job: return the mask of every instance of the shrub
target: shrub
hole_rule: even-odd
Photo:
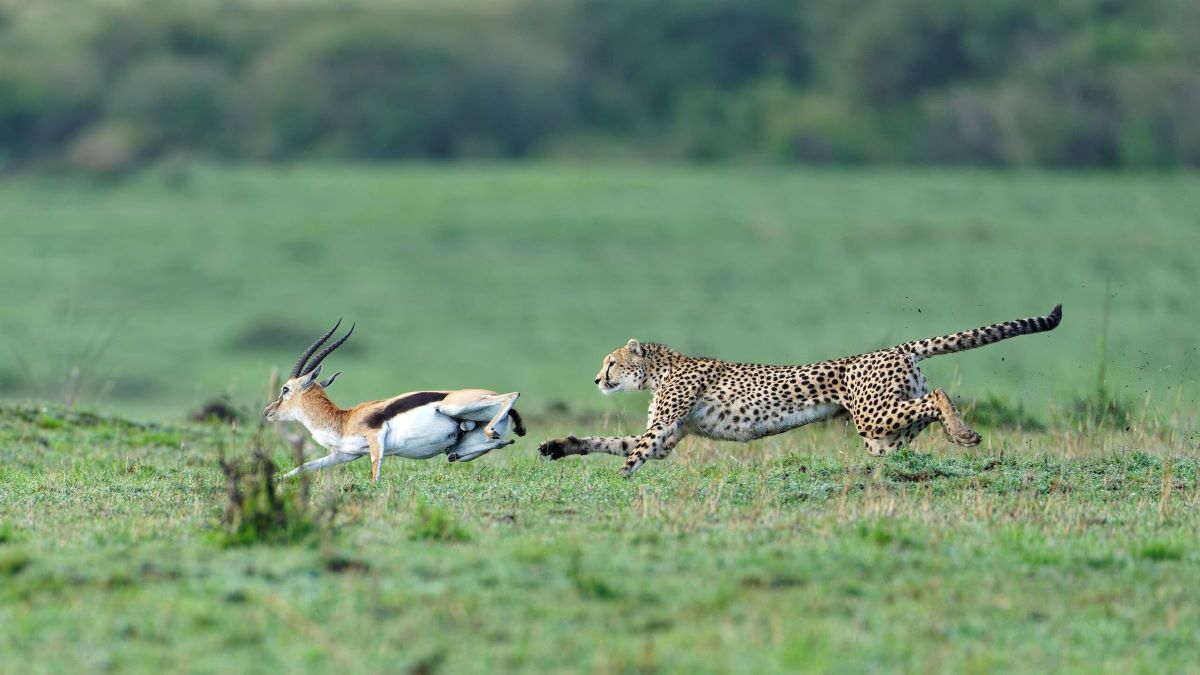
[[[46,156],[58,151],[81,130],[89,126],[96,119],[99,76],[94,67],[84,59],[50,50],[0,49],[0,156],[7,155],[10,160],[22,161]]]
[[[63,159],[67,168],[88,173],[114,176],[122,174],[134,168],[139,158],[140,150],[134,129],[125,124],[102,122],[84,132],[70,144]]]
[[[218,461],[225,478],[226,504],[216,536],[217,542],[224,546],[241,546],[266,543],[271,544],[293,543],[307,539],[318,532],[319,523],[308,507],[308,476],[302,473],[299,481],[280,488],[275,479],[276,465],[261,448],[261,435],[256,435],[253,450],[248,459],[228,461],[223,455]],[[327,523],[332,517],[332,511],[324,519]]]
[[[137,63],[129,68],[107,96],[105,103],[106,118],[127,124],[141,131],[141,141],[150,149],[160,151],[172,148],[186,148],[216,150],[225,145],[224,131],[227,127],[231,80],[218,63],[210,59],[166,56]]]
[[[779,0],[630,0],[623,2],[584,0],[566,19],[567,44],[577,73],[576,93],[586,121],[604,128],[636,128],[641,121],[666,122],[678,113],[677,107],[684,97],[697,91],[714,90],[730,94],[764,77],[774,77],[797,83],[807,81],[811,68],[805,43],[802,15],[794,4]]]
[[[46,24],[51,13],[0,12],[0,160],[22,166],[61,156],[68,167],[114,174],[163,156],[207,155],[240,159],[525,157],[533,154],[772,159],[828,162],[884,161],[1059,166],[1200,166],[1195,8],[1180,2],[1116,3],[1106,0],[1072,2],[905,0],[799,3],[776,0],[521,0],[507,3],[292,3],[162,2],[83,3],[43,0],[81,15],[68,32]]]
[[[1200,117],[1200,78],[1193,69],[1168,66],[1151,68],[1120,67],[1115,76],[1119,115],[1115,131],[1117,151],[1121,165],[1163,168],[1183,165],[1200,166],[1200,125],[1195,124]]]
[[[288,156],[304,152],[332,156],[379,158],[412,156],[453,157],[472,149],[477,154],[523,156],[559,126],[563,113],[563,70],[551,56],[504,37],[482,39],[467,50],[458,34],[422,30],[401,23],[394,26],[365,26],[349,23],[314,30],[302,39],[290,40],[265,54],[252,66],[243,92],[251,144],[267,156]]]

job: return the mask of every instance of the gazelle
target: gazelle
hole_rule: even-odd
[[[327,456],[305,463],[289,472],[284,477],[351,461],[370,454],[373,480],[379,480],[383,455],[395,455],[415,459],[427,459],[444,453],[451,462],[471,461],[495,449],[511,445],[515,441],[503,439],[511,429],[519,436],[526,435],[520,416],[513,407],[519,396],[518,392],[503,394],[481,389],[409,392],[386,399],[361,403],[349,409],[341,409],[324,393],[341,372],[318,382],[322,361],[353,334],[354,325],[344,336],[327,346],[310,361],[310,357],[331,337],[340,325],[340,318],[337,324],[308,347],[295,364],[277,399],[266,407],[264,414],[268,421],[298,421],[306,427],[316,442],[330,451]]]

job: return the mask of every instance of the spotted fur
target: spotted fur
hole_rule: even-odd
[[[1061,304],[1047,315],[1017,320],[908,343],[860,355],[806,365],[780,366],[733,363],[717,359],[686,356],[664,345],[632,340],[606,357],[595,382],[603,393],[648,389],[652,391],[646,432],[626,437],[566,437],[545,441],[538,450],[552,460],[598,452],[627,456],[621,472],[630,476],[648,459],[664,459],[684,436],[692,434],[712,439],[746,441],[781,433],[814,421],[849,414],[871,455],[881,455],[913,440],[929,423],[940,422],[949,440],[965,447],[979,444],[980,436],[966,426],[946,393],[940,388],[928,393],[925,378],[915,364],[924,358],[975,348],[1015,336],[1053,330],[1061,321]]]

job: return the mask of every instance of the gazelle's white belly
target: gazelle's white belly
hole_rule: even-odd
[[[458,421],[439,412],[436,403],[431,403],[402,412],[384,423],[380,430],[384,455],[399,455],[407,458],[424,459],[438,455],[457,441],[459,433]]]

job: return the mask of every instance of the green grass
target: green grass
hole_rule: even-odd
[[[1065,323],[1055,332],[926,363],[932,381],[967,399],[997,396],[1019,402],[1043,424],[1093,386],[1106,282],[1114,289],[1108,380],[1115,394],[1140,403],[1149,393],[1155,405],[1195,404],[1195,391],[1178,389],[1198,376],[1193,290],[1200,285],[1200,179],[1192,175],[1081,175],[960,171],[822,170],[532,164],[519,166],[294,167],[273,169],[174,166],[113,184],[21,176],[0,183],[0,284],[5,290],[5,329],[0,335],[0,398],[78,400],[103,410],[152,419],[174,419],[220,394],[248,407],[262,404],[269,368],[287,369],[305,343],[342,315],[360,329],[328,368],[347,371],[332,392],[342,404],[413,389],[475,386],[523,392],[522,408],[541,411],[560,401],[573,410],[636,411],[639,400],[598,398],[590,382],[603,354],[632,337],[669,343],[687,352],[760,362],[808,362],[1047,311],[1058,301],[1065,304]]]
[[[201,426],[148,426],[51,410],[6,408],[0,416],[0,662],[13,672],[371,672],[454,673],[515,671],[670,672],[920,671],[1195,672],[1200,639],[1199,463],[1193,434],[1168,430],[1019,432],[984,430],[984,445],[966,453],[928,433],[917,448],[876,462],[865,457],[849,429],[837,422],[746,445],[687,440],[668,461],[649,463],[633,481],[619,479],[615,458],[589,457],[543,463],[528,441],[468,465],[389,460],[381,484],[367,481],[367,463],[352,463],[317,476],[311,486],[314,506],[336,501],[336,517],[292,543],[225,546],[213,536],[224,507],[224,479],[216,462],[219,448],[232,457],[249,455],[253,431]],[[563,421],[533,419],[534,436],[566,431]],[[277,463],[289,467],[288,451],[275,441]]]
[[[1198,672],[1200,577],[1195,391],[1200,323],[1191,300],[1200,279],[1200,180],[1191,175],[1083,175],[928,171],[536,165],[241,168],[174,166],[111,184],[25,175],[0,182],[0,282],[6,293],[0,344],[0,399],[56,401],[54,407],[0,406],[0,672],[674,672],[915,671]],[[923,363],[931,382],[964,399],[967,421],[983,425],[984,445],[967,453],[928,432],[914,450],[870,461],[842,421],[744,445],[687,439],[668,461],[650,463],[631,482],[617,478],[614,457],[540,461],[535,443],[554,434],[635,431],[644,414],[646,395],[600,398],[591,382],[603,354],[632,336],[739,361],[806,362],[1046,311],[1058,301],[1066,308],[1059,330]],[[218,456],[247,460],[271,367],[287,370],[299,349],[340,315],[360,328],[325,369],[346,371],[331,392],[343,404],[413,389],[475,386],[518,391],[532,434],[517,445],[467,465],[389,460],[377,485],[362,461],[317,476],[306,503],[289,486],[283,507],[256,491],[244,527],[221,524],[227,494]],[[189,409],[223,395],[250,413],[237,428],[180,424]],[[1104,387],[1096,387],[1106,284],[1113,290]],[[292,466],[285,442],[270,436],[274,462]]]

